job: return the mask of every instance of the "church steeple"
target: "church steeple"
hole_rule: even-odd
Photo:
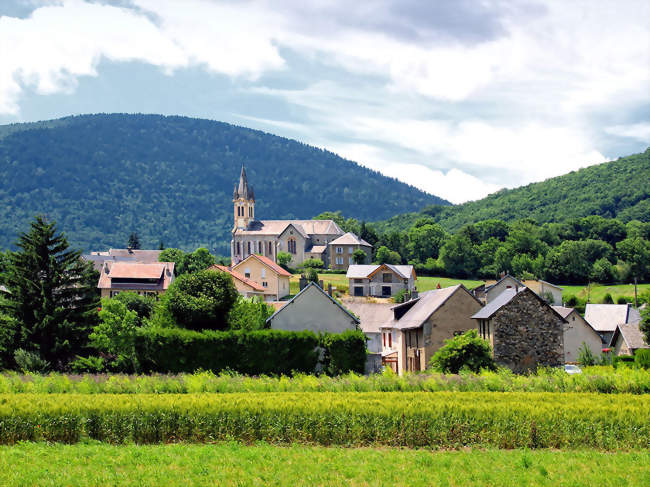
[[[249,187],[246,174],[245,167],[242,165],[240,176],[239,185],[235,187],[233,195],[235,228],[245,229],[254,218],[255,197],[253,187]]]

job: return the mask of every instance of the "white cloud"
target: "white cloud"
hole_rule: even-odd
[[[644,122],[625,125],[617,125],[605,128],[605,132],[616,136],[623,137],[633,138],[641,141],[650,144],[650,123]]]

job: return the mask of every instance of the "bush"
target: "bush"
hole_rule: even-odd
[[[635,363],[637,367],[642,368],[646,370],[650,369],[650,349],[638,349],[635,353],[634,357],[635,359]]]
[[[349,372],[353,372],[363,374],[365,370],[366,356],[366,335],[361,331],[353,331],[349,330],[339,334],[326,334],[321,337],[321,345],[326,351],[325,356],[326,372],[330,375],[338,375]]]
[[[578,300],[576,296],[574,295],[570,295],[566,297],[565,305],[568,307],[576,307],[578,304]]]
[[[603,304],[614,304],[614,301],[611,294],[610,293],[606,293],[603,298],[602,301]]]
[[[104,371],[106,367],[105,361],[103,357],[91,356],[87,357],[83,357],[77,356],[77,359],[70,363],[73,372],[78,373],[100,373]]]
[[[239,296],[230,276],[226,273],[209,270],[205,270],[190,274],[185,274],[177,278],[171,285],[163,298],[163,302],[178,325],[191,330],[218,329],[224,330],[227,326],[227,316]]]
[[[582,367],[588,366],[592,366],[596,364],[596,358],[593,354],[590,348],[583,342],[579,350],[578,358],[578,362]]]
[[[276,262],[281,266],[286,269],[288,269],[288,266],[292,259],[292,255],[290,253],[281,251],[277,253],[276,258]]]
[[[154,297],[150,296],[143,296],[133,292],[121,292],[112,299],[114,299],[124,304],[128,310],[135,312],[140,319],[140,322],[145,319],[149,318],[153,312],[156,301]]]
[[[482,369],[487,369],[494,370],[496,367],[493,358],[491,348],[487,341],[479,337],[476,330],[470,330],[451,339],[446,340],[445,345],[436,352],[431,359],[430,364],[433,368],[444,373],[450,373],[457,374],[461,369],[466,367],[473,372],[478,372]]]
[[[23,349],[17,349],[14,353],[14,360],[18,369],[25,373],[30,372],[42,373],[47,371],[50,367],[50,363],[42,358],[38,353],[27,351]]]
[[[324,264],[322,260],[318,259],[310,259],[312,258],[304,260],[302,266],[305,268],[315,268],[319,269],[323,268]]]
[[[406,289],[401,289],[394,295],[392,299],[394,303],[404,303],[406,299],[407,291]]]
[[[240,296],[231,310],[228,319],[229,329],[233,330],[237,329],[246,330],[260,330],[268,327],[266,321],[274,312],[274,308],[268,305],[259,298],[254,298],[250,299]]]
[[[617,304],[621,305],[622,304],[626,304],[631,302],[632,301],[628,298],[624,296],[619,296],[617,299]]]

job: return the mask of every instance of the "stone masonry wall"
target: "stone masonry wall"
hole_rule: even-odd
[[[529,289],[519,293],[507,304],[497,311],[490,321],[493,332],[495,361],[500,365],[504,365],[516,372],[520,372],[534,369],[538,366],[561,366],[564,362],[563,327],[563,321],[549,306],[542,303]]]

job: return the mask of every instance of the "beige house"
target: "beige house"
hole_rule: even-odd
[[[262,285],[255,282],[241,274],[225,266],[216,265],[209,268],[209,270],[214,270],[226,273],[230,275],[239,294],[247,298],[259,297],[265,300],[265,291],[268,291]]]
[[[382,362],[385,367],[390,367],[400,375],[406,372],[424,370],[433,354],[442,346],[447,339],[475,328],[475,323],[470,317],[481,309],[482,305],[462,284],[450,287],[424,292],[414,299],[391,308],[393,313],[388,322],[380,325],[382,345]]]
[[[640,312],[630,304],[624,304],[620,305],[614,304],[592,304],[590,303],[586,305],[584,318],[601,337],[603,344],[608,345],[611,343],[614,332],[619,324],[637,323],[641,320]]]
[[[233,196],[234,212],[234,226],[232,231],[231,252],[231,263],[236,265],[249,256],[256,254],[264,256],[275,262],[278,252],[286,252],[293,256],[289,264],[293,267],[298,267],[305,259],[314,258],[322,260],[327,268],[330,262],[328,243],[345,234],[333,220],[256,220],[255,215],[255,197],[253,189],[248,183],[244,167],[242,167],[239,184],[235,188]]]
[[[573,308],[558,306],[552,306],[553,309],[564,318],[567,322],[564,326],[564,357],[565,363],[577,363],[580,351],[585,345],[595,357],[599,357],[602,352],[602,341],[600,336],[582,316]]]
[[[348,269],[349,265],[359,264],[366,265],[371,263],[373,246],[350,231],[340,237],[332,241],[328,244],[329,248],[329,254],[331,257],[329,264],[330,269],[343,270]],[[355,262],[353,258],[355,250],[361,250],[367,255],[363,262]]]
[[[359,328],[359,320],[324,291],[316,283],[310,282],[304,289],[290,300],[280,309],[267,319],[267,324],[273,329],[292,331],[303,331],[308,330],[317,333],[339,333],[349,330],[355,330]]]
[[[633,323],[619,324],[614,331],[610,345],[613,354],[617,356],[624,355],[634,355],[637,349],[650,349],[650,345],[646,342],[637,322]]]
[[[140,295],[157,296],[165,292],[174,279],[174,262],[162,262],[145,264],[134,262],[121,262],[105,261],[102,267],[98,284],[102,298],[113,297],[121,292],[130,291],[135,292]]]
[[[482,293],[487,304],[501,294],[506,289],[515,289],[523,287],[527,287],[552,305],[559,306],[563,305],[562,296],[562,288],[542,280],[527,280],[521,281],[508,274],[498,281],[492,280],[485,281],[485,289],[476,288],[475,295]]]
[[[368,265],[358,265],[354,264],[349,266],[346,276],[349,280],[349,292],[351,296],[359,297],[364,296],[390,297],[402,290],[413,291],[415,287],[416,275],[413,266],[409,265],[392,265],[388,264]]]
[[[232,267],[232,270],[261,286],[264,290],[264,298],[268,301],[275,301],[279,300],[290,293],[290,282],[291,274],[269,258],[261,255],[253,254]]]

